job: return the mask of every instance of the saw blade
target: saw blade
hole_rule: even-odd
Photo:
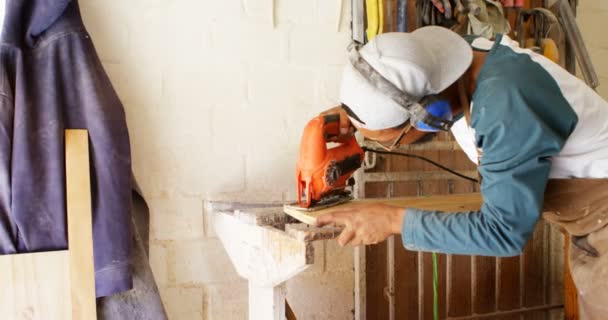
[[[324,209],[335,206],[345,203],[354,199],[352,195],[347,195],[341,194],[343,195],[334,195],[324,198],[313,205],[307,208],[302,207],[296,202],[289,204],[285,204],[284,207],[294,209],[300,211],[306,212],[310,212],[319,210]]]

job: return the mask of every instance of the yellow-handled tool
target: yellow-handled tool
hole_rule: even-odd
[[[367,40],[369,41],[374,38],[378,34],[383,33],[384,17],[384,11],[383,0],[366,0],[367,29],[366,31],[367,35]]]

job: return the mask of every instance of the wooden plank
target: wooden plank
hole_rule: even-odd
[[[546,253],[544,246],[546,242],[544,238],[544,221],[540,221],[537,225],[535,230],[526,247],[522,256],[523,262],[522,266],[523,268],[522,273],[524,290],[523,299],[523,307],[534,307],[543,305],[545,301],[545,290],[543,280],[546,274],[548,276],[548,270],[545,270],[544,259]],[[545,319],[548,311],[535,311],[524,314],[524,320]]]
[[[476,193],[470,194],[446,195],[427,197],[413,197],[382,199],[368,199],[354,200],[347,203],[328,208],[310,212],[300,211],[288,206],[284,206],[284,212],[289,215],[302,222],[308,224],[316,224],[316,218],[322,214],[329,213],[336,210],[352,208],[358,205],[380,202],[391,205],[405,207],[416,208],[426,210],[436,210],[448,212],[479,210],[482,204],[482,199],[480,194]]]
[[[517,257],[497,258],[497,295],[496,299],[498,311],[506,311],[520,308],[520,298],[521,294],[520,289],[520,258],[518,255]],[[501,317],[499,319],[510,320],[520,320],[520,315],[510,315]]]
[[[447,286],[448,302],[448,317],[453,317],[470,315],[472,310],[471,291],[471,256],[457,255],[450,255],[447,260],[448,270]]]
[[[366,311],[368,319],[388,319],[388,302],[384,293],[385,288],[387,285],[387,269],[386,260],[387,254],[386,241],[375,245],[365,246],[366,254],[366,276],[368,280],[366,283]],[[399,266],[398,261],[395,267]],[[406,300],[398,300],[402,302]],[[371,279],[375,281],[368,281]]]
[[[72,319],[71,314],[72,305],[70,295],[69,255],[67,251],[49,252],[0,256],[0,318],[15,320],[59,320]]]
[[[570,238],[568,234],[564,234],[564,248],[566,260],[564,264],[564,319],[569,320],[579,320],[578,305],[578,295],[576,287],[572,278],[568,257],[569,251],[570,242]]]
[[[66,130],[65,140],[66,158],[66,192],[70,274],[72,309],[72,319],[96,319],[96,310],[92,228],[91,187],[90,180],[88,134],[86,130]]]
[[[396,303],[395,308],[395,319],[417,319],[419,312],[419,304],[418,299],[419,289],[419,283],[418,279],[420,270],[419,269],[418,252],[403,249],[401,245],[395,245],[395,299]],[[371,319],[388,319],[387,317],[381,318],[368,318]]]
[[[478,256],[474,256],[472,262],[473,275],[472,298],[473,313],[477,314],[490,313],[496,311],[496,292],[495,288],[496,266],[496,258],[492,257]]]

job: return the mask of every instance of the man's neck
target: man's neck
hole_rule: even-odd
[[[464,79],[466,84],[467,92],[469,96],[470,101],[474,92],[475,92],[478,76],[485,61],[486,55],[487,57],[487,52],[477,51],[473,50],[473,59],[472,63],[470,67],[467,71]]]

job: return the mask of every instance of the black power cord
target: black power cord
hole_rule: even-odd
[[[412,154],[393,151],[385,151],[366,147],[362,147],[363,151],[371,152],[379,154],[393,155],[411,158],[422,160],[450,173],[464,179],[468,180],[472,182],[479,183],[479,180],[462,174],[456,171],[442,165],[432,160],[425,157]]]

